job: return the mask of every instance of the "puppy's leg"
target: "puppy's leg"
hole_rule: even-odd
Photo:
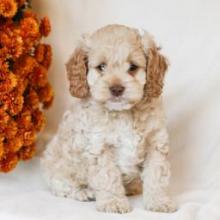
[[[41,164],[44,170],[44,173],[49,187],[53,194],[57,196],[68,197],[73,198],[80,201],[85,201],[94,200],[95,196],[93,191],[87,187],[87,178],[88,170],[86,164],[82,159],[80,161],[81,155],[76,153],[72,155],[72,160],[64,156],[56,136],[49,144],[41,160]],[[73,160],[75,156],[78,160]]]
[[[129,203],[128,199],[125,195],[125,190],[122,181],[121,173],[114,161],[113,155],[110,149],[106,149],[103,153],[96,158],[96,162],[90,166],[90,181],[91,187],[95,190],[96,196],[96,206],[98,211],[118,213],[125,213],[131,211],[131,207]]]
[[[149,143],[150,141],[149,151],[147,155],[146,159],[144,163],[144,169],[142,174],[143,184],[143,192],[144,204],[145,208],[152,211],[165,212],[172,212],[176,210],[175,206],[168,194],[168,188],[170,176],[170,165],[167,159],[168,150],[169,150],[168,140],[168,136],[165,129],[163,129],[154,133],[151,137]]]
[[[69,168],[61,165],[61,163],[59,163],[59,169],[57,166],[57,169],[46,170],[46,177],[48,185],[49,186],[52,193],[57,196],[73,198],[80,201],[88,201],[95,200],[95,197],[94,192],[92,189],[88,188],[86,181],[82,179],[81,178],[80,174],[75,172],[76,173],[69,171],[68,173]],[[81,168],[81,176],[84,171]],[[65,162],[65,166],[66,164],[68,167],[68,162]],[[69,166],[70,168],[72,164],[70,164]]]
[[[53,194],[57,196],[64,197],[72,198],[79,201],[94,201],[95,199],[95,195],[93,190],[87,187],[87,185],[82,185],[77,182],[72,180],[68,180],[68,178],[54,177],[50,179],[50,181],[49,185],[51,190]]]

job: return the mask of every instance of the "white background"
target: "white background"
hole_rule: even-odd
[[[48,41],[52,44],[54,53],[53,64],[50,71],[50,79],[54,87],[56,96],[53,107],[47,112],[48,120],[48,125],[42,136],[43,138],[53,134],[63,113],[72,100],[69,94],[64,68],[64,64],[75,46],[77,41],[82,33],[89,32],[107,24],[118,23],[146,29],[154,35],[159,45],[163,48],[162,52],[167,56],[170,62],[170,67],[167,74],[164,92],[164,100],[167,116],[167,121],[171,142],[171,149],[170,158],[172,166],[172,178],[170,190],[178,204],[179,210],[173,214],[161,214],[144,211],[141,197],[130,198],[134,208],[132,213],[121,215],[104,214],[96,212],[94,203],[81,203],[68,199],[58,198],[51,195],[46,186],[39,167],[38,159],[20,165],[12,174],[0,175],[0,219],[29,219],[52,220],[56,219],[75,220],[93,219],[97,220],[106,219],[149,219],[166,220],[170,219],[177,220],[211,220],[220,219],[220,41],[220,0],[187,0],[183,1],[173,0],[58,0],[33,0],[34,8],[42,15],[48,15],[52,21],[53,31]]]

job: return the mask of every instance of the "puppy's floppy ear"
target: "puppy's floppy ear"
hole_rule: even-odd
[[[88,64],[87,66],[88,60],[87,54],[85,50],[82,46],[77,48],[76,48],[74,52],[66,64],[66,69],[70,87],[69,88],[71,95],[78,98],[85,98],[89,96],[89,87],[87,81]]]
[[[146,71],[147,75],[146,77],[147,79],[144,91],[145,99],[150,100],[153,98],[159,97],[160,96],[162,92],[164,79],[165,73],[168,67],[168,62],[166,58],[159,52],[160,49],[156,47],[156,45],[151,36],[147,33],[146,32],[143,38],[142,37],[145,52],[146,54],[147,64]]]
[[[168,67],[168,64],[166,58],[162,55],[159,52],[157,48],[150,48],[148,49],[147,58],[147,81],[145,91],[148,98],[155,98],[160,96],[162,92],[164,79],[165,73]]]

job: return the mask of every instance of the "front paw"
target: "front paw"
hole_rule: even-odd
[[[126,213],[131,211],[132,209],[127,198],[113,198],[106,201],[99,201],[97,204],[97,210],[101,212],[118,213]]]
[[[94,191],[88,188],[82,188],[84,189],[80,189],[75,192],[72,197],[77,200],[80,201],[93,201],[95,200],[95,196]]]
[[[172,199],[168,196],[159,196],[159,195],[156,197],[145,199],[144,203],[145,209],[150,211],[157,212],[162,212],[171,213],[176,211],[177,209],[177,208],[175,204]]]

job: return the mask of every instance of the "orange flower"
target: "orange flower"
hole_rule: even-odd
[[[5,95],[0,96],[0,100],[3,104],[3,108],[7,111],[12,115],[16,115],[22,110],[24,99],[24,97],[15,90],[12,91],[12,92],[4,94]]]
[[[44,36],[48,36],[51,31],[51,27],[50,22],[48,18],[49,17],[45,17],[41,20],[40,27],[40,33]]]
[[[43,103],[43,107],[44,109],[48,109],[50,106],[51,108],[51,106],[53,102],[54,97],[52,96],[50,100],[46,102]]]
[[[10,119],[10,117],[8,113],[4,111],[6,110],[2,109],[4,108],[0,108],[0,133],[2,129],[6,127],[8,122]]]
[[[48,82],[44,87],[40,88],[38,92],[40,100],[44,105],[44,108],[48,108],[51,104],[53,100],[53,96],[54,96],[52,88]]]
[[[38,44],[41,37],[40,29],[40,25],[38,20],[35,15],[32,12],[28,13],[27,12],[23,14],[24,18],[20,21],[20,34],[22,38],[24,43],[23,43],[25,50],[31,52],[31,51],[36,44]]]
[[[17,84],[17,77],[12,73],[4,73],[0,71],[0,93],[7,93],[11,91]]]
[[[37,63],[42,63],[44,59],[45,53],[45,44],[40,44],[36,47],[35,52],[35,59],[39,62]]]
[[[30,9],[25,9],[27,10],[23,11],[23,16],[24,18],[31,17],[37,20],[38,20],[37,14],[32,10]]]
[[[18,131],[18,135],[21,135],[23,139],[23,146],[26,146],[31,145],[35,142],[36,138],[36,134],[34,128],[35,127],[30,127],[32,128],[25,130],[27,129],[23,128],[21,130],[21,127]]]
[[[48,69],[51,63],[52,55],[52,49],[50,45],[44,44],[39,44],[36,49],[35,52],[35,57],[38,62]]]
[[[15,74],[22,78],[24,78],[33,71],[33,70],[37,64],[36,60],[34,59],[35,58],[29,55],[26,55],[21,57],[15,62],[14,66],[14,70]]]
[[[16,121],[19,129],[22,128],[20,129],[24,128],[26,130],[31,129],[33,125],[32,121],[31,110],[32,109],[24,108],[23,108],[22,112],[17,116]]]
[[[37,20],[31,17],[28,17],[21,20],[20,28],[21,36],[25,38],[26,37],[34,37],[39,36],[39,25],[37,21],[35,21]]]
[[[18,157],[16,153],[8,153],[0,162],[0,171],[7,172],[8,172],[14,168],[15,168],[16,164],[17,166],[18,161]]]
[[[28,79],[24,79],[18,78],[17,82],[17,86],[16,89],[18,93],[19,94],[23,94],[27,87],[29,82],[28,83]]]
[[[4,145],[3,140],[4,142],[4,137],[0,136],[0,162],[4,154]]]
[[[32,145],[23,147],[22,146],[21,150],[20,150],[18,155],[20,159],[25,160],[31,159],[34,155],[36,151],[35,146],[33,143]]]
[[[0,48],[0,59],[6,59],[7,56],[8,58],[8,52],[7,48],[3,47],[4,48]]]
[[[29,78],[31,82],[34,86],[36,88],[40,87],[44,87],[47,83],[48,82],[47,75],[47,70],[44,66],[40,65],[39,65],[33,70],[32,74],[30,74]]]
[[[12,17],[16,14],[17,10],[17,5],[15,1],[13,0],[1,0],[0,3],[0,15],[4,16],[5,17]]]
[[[25,97],[25,105],[30,106],[31,106],[32,109],[37,109],[39,107],[40,101],[37,93],[34,89],[30,89],[30,90]]]
[[[45,125],[45,118],[42,112],[38,109],[36,109],[32,114],[32,119],[33,123],[35,126],[35,128],[38,132],[42,130]]]
[[[4,127],[1,133],[3,133],[5,138],[10,139],[14,138],[18,131],[17,123],[13,120],[15,119],[10,119],[7,124],[8,125]]]
[[[6,59],[13,58],[17,58],[22,54],[23,48],[23,41],[22,39],[15,30],[7,28],[3,31],[0,31],[0,44],[2,48],[1,49],[4,54],[7,52],[7,56],[5,57]],[[13,28],[12,26],[11,28]]]
[[[52,49],[50,45],[45,45],[45,47],[44,58],[41,64],[48,69],[50,67],[52,58]]]
[[[37,133],[45,126],[45,117],[41,110],[42,104],[44,108],[52,104],[53,97],[53,92],[48,80],[48,69],[51,63],[52,51],[50,45],[40,43],[41,38],[48,35],[51,29],[49,21],[47,17],[39,20],[34,12],[26,7],[28,1],[24,0],[0,0],[0,172],[7,172],[11,170],[15,167],[19,160],[26,160],[32,158],[35,152],[35,143]]]
[[[19,151],[23,145],[23,140],[21,136],[16,135],[16,136],[10,139],[7,139],[5,142],[5,147],[8,151],[9,152],[15,153]]]
[[[18,7],[20,7],[24,5],[26,1],[27,0],[16,0]]]

